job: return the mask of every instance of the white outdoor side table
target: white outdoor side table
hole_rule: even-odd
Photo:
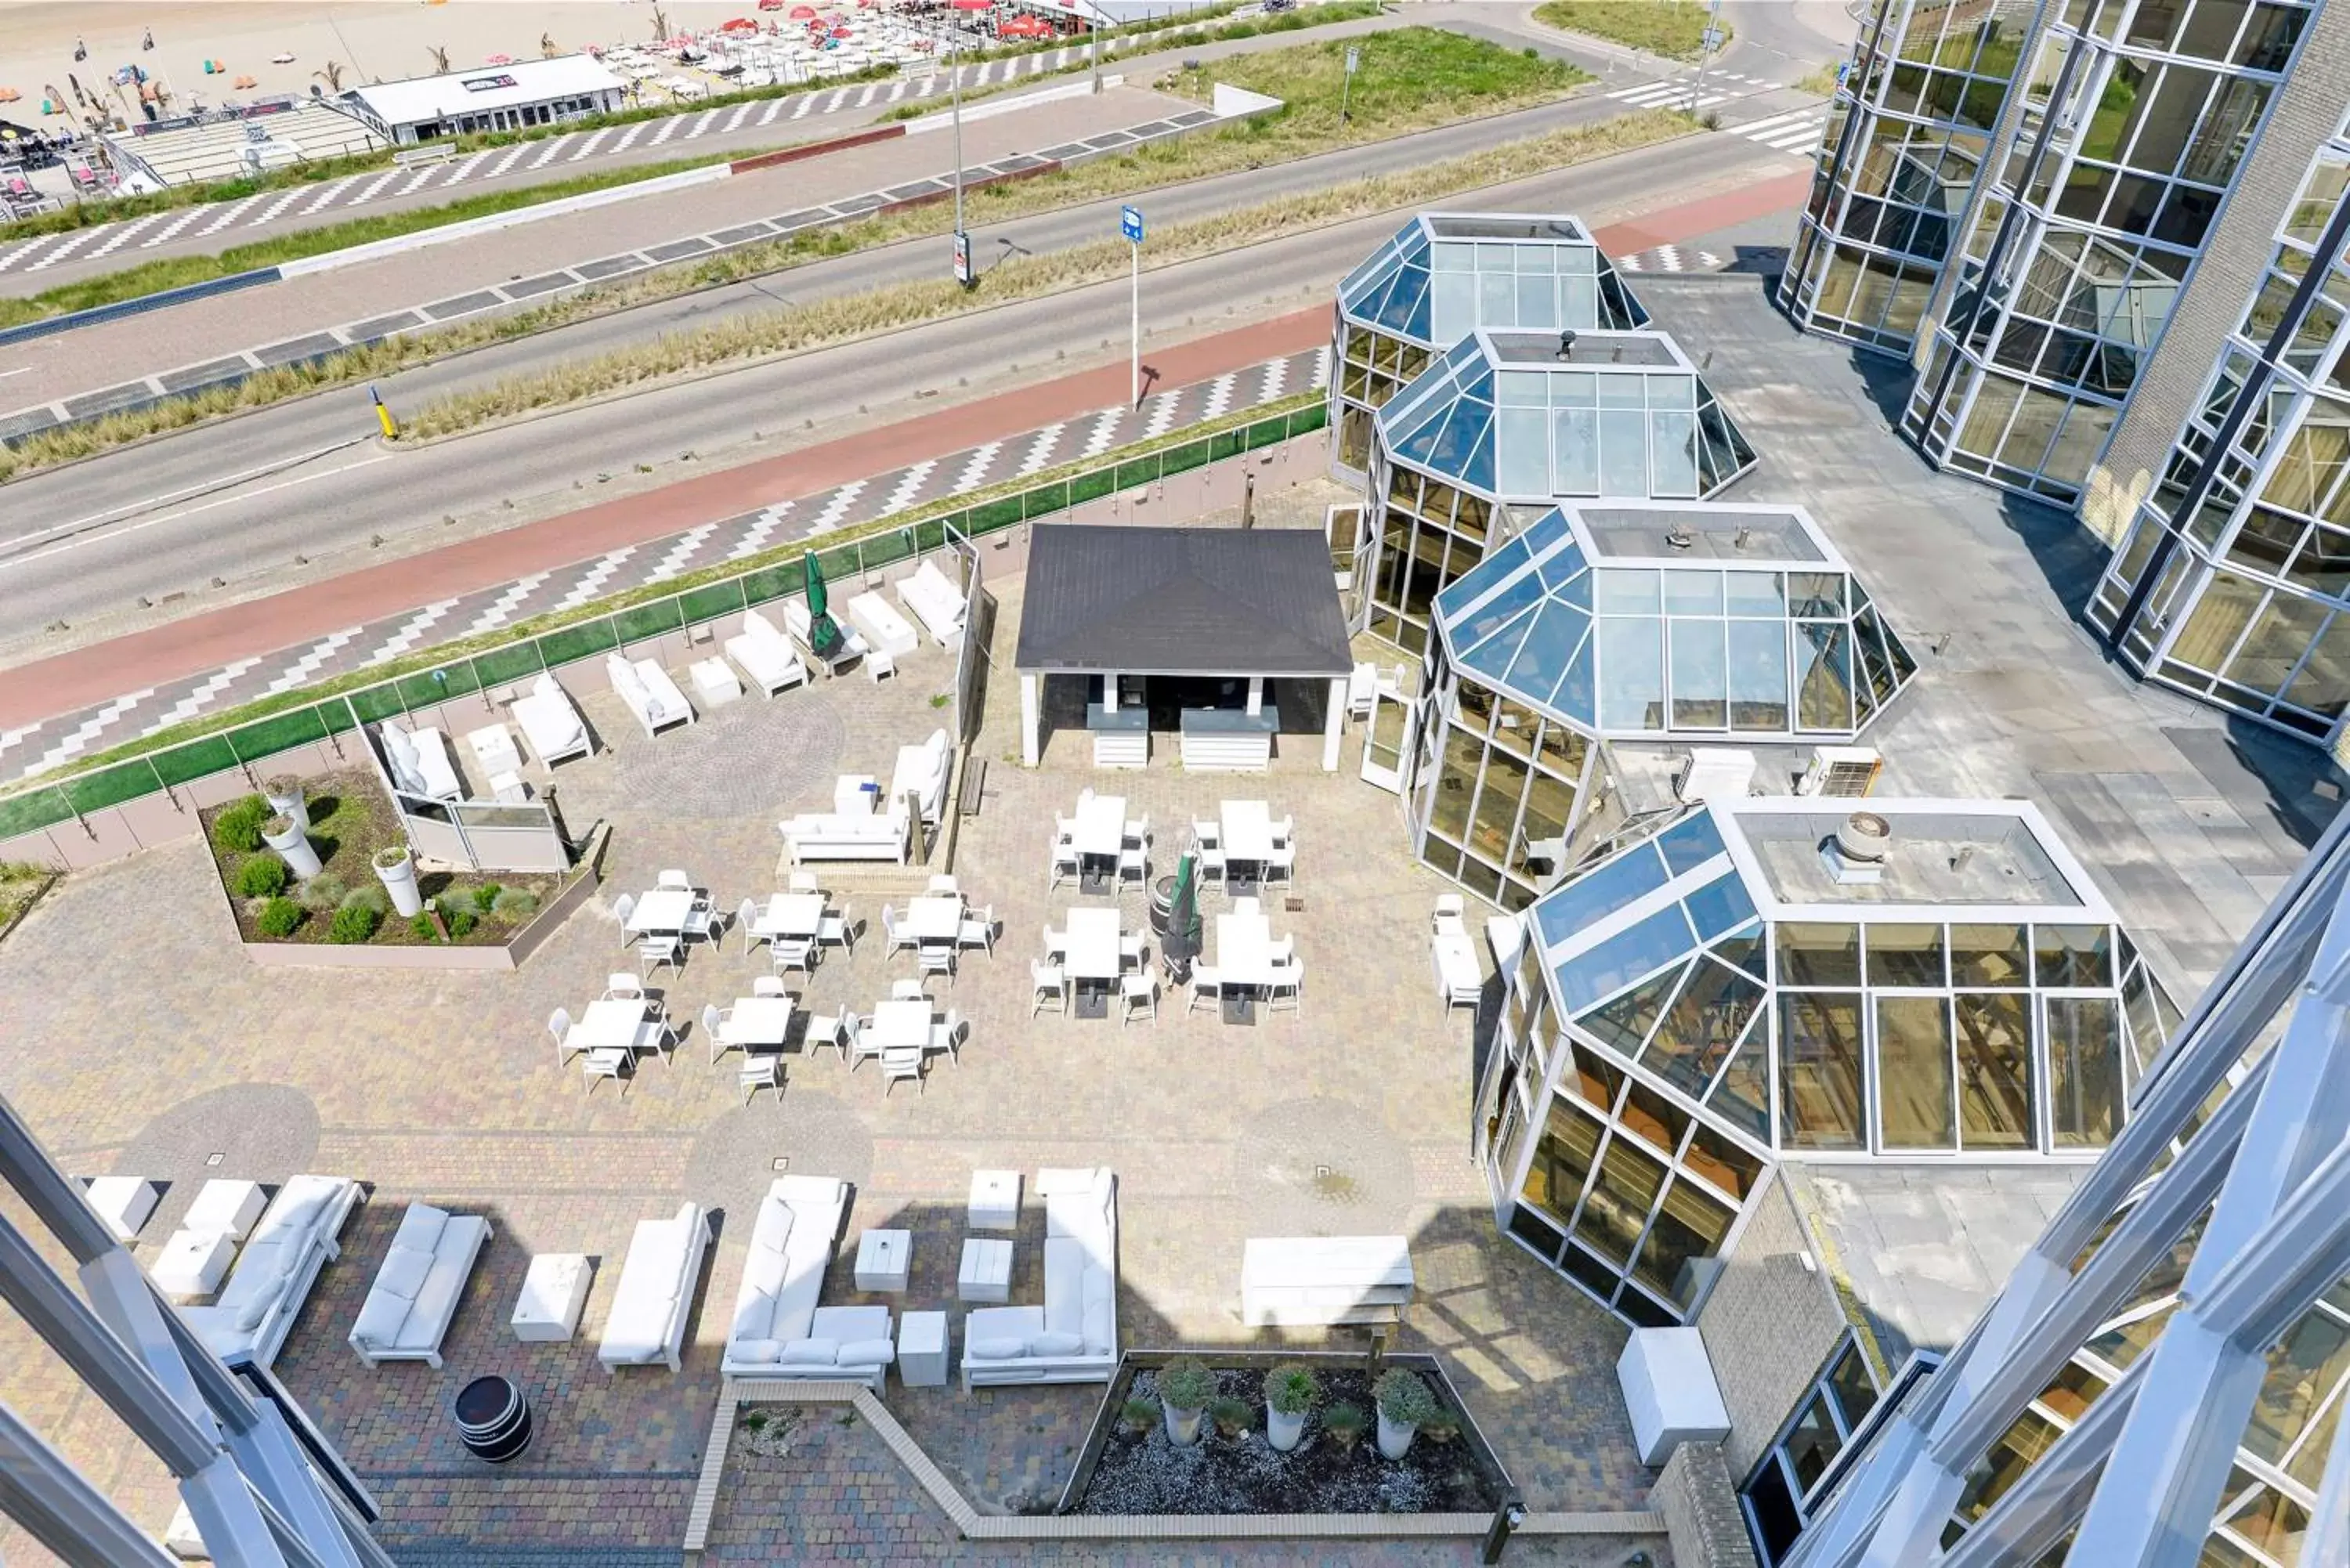
[[[901,1384],[907,1386],[941,1386],[948,1381],[948,1314],[942,1312],[907,1312],[900,1315],[896,1364]]]
[[[240,1241],[245,1240],[267,1206],[265,1195],[258,1182],[237,1179],[213,1179],[203,1185],[181,1224],[183,1230],[218,1231]]]
[[[210,1297],[217,1291],[235,1254],[236,1245],[226,1234],[216,1231],[200,1231],[180,1229],[167,1241],[150,1271],[152,1282],[166,1296],[183,1303]]]
[[[1022,1179],[1020,1171],[983,1169],[972,1172],[967,1206],[967,1227],[973,1230],[1017,1231]]]
[[[911,1235],[908,1230],[868,1230],[860,1238],[854,1267],[854,1283],[860,1292],[902,1293],[908,1289],[910,1262]]]
[[[131,1242],[152,1213],[159,1200],[159,1190],[152,1181],[140,1178],[110,1176],[93,1179],[87,1188],[87,1199],[118,1241]]]
[[[957,1288],[958,1300],[967,1303],[1003,1304],[1008,1303],[1014,1246],[1011,1241],[973,1237],[963,1242]]]
[[[513,1334],[520,1342],[568,1342],[573,1336],[588,1293],[589,1274],[588,1260],[582,1254],[539,1254],[532,1258],[509,1322]]]

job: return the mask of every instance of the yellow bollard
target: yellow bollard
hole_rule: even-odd
[[[369,389],[374,410],[377,416],[382,436],[388,440],[396,438],[398,433],[396,422],[378,391],[372,386]]]

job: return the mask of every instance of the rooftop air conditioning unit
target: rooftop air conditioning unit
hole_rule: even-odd
[[[1818,746],[1796,787],[1797,795],[1860,798],[1870,794],[1884,765],[1880,754],[1875,748],[1861,746]]]
[[[1739,800],[1752,794],[1752,783],[1758,764],[1753,752],[1738,748],[1693,747],[1674,781],[1677,798],[1684,805],[1697,805],[1716,800]]]

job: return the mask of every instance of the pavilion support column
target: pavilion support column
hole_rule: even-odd
[[[1103,687],[1103,707],[1105,713],[1115,713],[1118,706],[1118,673],[1115,670],[1105,670],[1102,676]]]
[[[1033,769],[1040,764],[1041,729],[1040,675],[1024,671],[1020,676],[1023,758],[1024,765]]]
[[[1329,681],[1322,765],[1325,772],[1336,772],[1339,764],[1342,734],[1349,681],[1345,679],[1334,679]]]
[[[1249,716],[1255,717],[1261,713],[1263,706],[1264,681],[1262,676],[1251,676],[1248,680],[1245,711]]]

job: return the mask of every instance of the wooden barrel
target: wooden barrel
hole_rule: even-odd
[[[519,1386],[502,1376],[491,1375],[475,1378],[461,1390],[454,1403],[454,1414],[461,1441],[469,1451],[490,1463],[503,1463],[523,1454],[534,1437],[529,1407]]]

